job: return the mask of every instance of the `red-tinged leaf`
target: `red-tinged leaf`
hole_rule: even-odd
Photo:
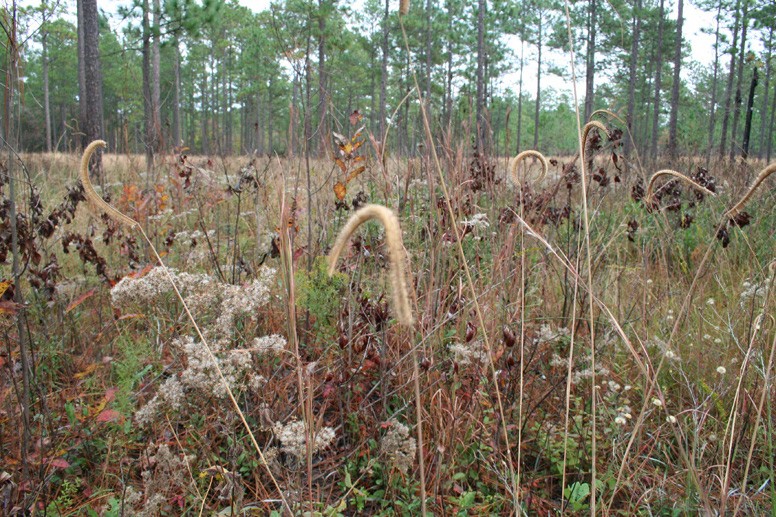
[[[106,422],[119,421],[123,420],[123,416],[118,411],[111,409],[105,409],[97,416],[96,421],[99,422]]]
[[[86,300],[94,295],[97,289],[92,289],[84,293],[79,296],[68,305],[64,313],[68,313],[70,312],[81,304]]]
[[[334,383],[330,382],[324,385],[323,394],[323,398],[327,399],[332,397],[336,391],[336,387]]]
[[[299,248],[294,251],[292,259],[293,263],[296,263],[298,260],[304,253],[306,249],[306,246],[304,246]]]
[[[115,400],[116,392],[117,394],[118,389],[114,387],[112,387],[107,389],[104,395],[104,399],[108,402]]]
[[[356,156],[353,160],[353,162],[354,164],[365,160],[365,157],[363,156]]]
[[[345,163],[340,159],[339,158],[335,158],[335,163],[339,166],[343,173],[346,173],[347,171],[347,167]]]
[[[22,307],[22,305],[15,302],[5,300],[7,301],[0,301],[0,314],[4,314],[15,315]]]
[[[69,467],[70,465],[65,459],[61,458],[54,458],[56,459],[52,459],[49,463],[49,466],[56,468],[64,469]]]
[[[350,124],[354,126],[360,122],[362,120],[363,116],[358,110],[354,110],[350,115],[349,118]]]

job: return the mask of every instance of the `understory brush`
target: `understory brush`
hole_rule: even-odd
[[[552,158],[545,179],[510,184],[500,160],[467,164],[460,149],[447,149],[443,161],[453,219],[428,155],[414,166],[393,157],[382,166],[364,157],[365,169],[342,180],[329,160],[313,160],[309,174],[322,187],[312,195],[295,187],[304,162],[255,156],[220,160],[176,155],[163,158],[152,175],[139,171],[139,158],[106,155],[107,193],[118,210],[139,223],[150,240],[86,209],[73,158],[62,155],[24,155],[28,170],[46,171],[45,188],[28,190],[18,224],[28,233],[23,249],[25,306],[3,305],[0,396],[0,491],[4,512],[68,515],[282,515],[417,515],[425,508],[434,515],[561,514],[597,510],[619,514],[692,514],[710,510],[762,515],[776,507],[774,459],[774,302],[776,194],[766,180],[742,211],[728,212],[753,180],[760,166],[720,163],[706,171],[689,158],[673,165],[714,196],[674,178],[660,178],[647,197],[648,170],[619,156],[619,135],[600,131],[585,157],[589,228],[584,226],[581,168],[573,157]],[[350,215],[370,202],[388,202],[400,220],[412,325],[397,325],[395,261],[383,227],[369,222],[356,232],[330,278],[324,258]],[[24,377],[14,318],[22,316],[33,367]],[[30,393],[29,422],[25,425],[20,394]],[[461,255],[471,270],[472,296]],[[538,165],[526,160],[521,166],[534,172]]]

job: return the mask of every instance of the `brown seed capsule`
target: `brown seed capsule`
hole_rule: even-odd
[[[401,16],[407,15],[409,11],[410,5],[410,1],[408,0],[401,0],[400,3],[400,9],[399,11]]]
[[[502,330],[504,343],[508,347],[513,347],[516,341],[516,337],[515,337],[514,333],[508,325],[504,325]]]
[[[420,363],[421,368],[425,371],[429,370],[431,366],[431,362],[429,358],[424,356]]]
[[[473,323],[469,322],[468,321],[466,327],[465,342],[467,343],[471,342],[473,340],[477,333],[477,328]]]

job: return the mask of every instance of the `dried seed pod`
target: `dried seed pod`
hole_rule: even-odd
[[[502,329],[503,339],[506,346],[510,348],[514,346],[516,342],[516,338],[514,333],[508,325],[504,325]]]
[[[400,0],[400,7],[399,11],[401,16],[406,16],[409,12],[410,4],[410,0]]]
[[[465,342],[468,343],[472,341],[476,335],[477,333],[477,327],[471,322],[467,322],[466,329],[465,338]]]

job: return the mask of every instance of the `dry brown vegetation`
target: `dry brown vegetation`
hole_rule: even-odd
[[[436,515],[498,514],[590,511],[591,472],[597,481],[597,512],[663,514],[720,511],[760,514],[773,509],[774,351],[774,190],[766,179],[743,207],[730,212],[762,167],[721,163],[704,172],[689,160],[670,164],[708,192],[660,178],[647,204],[644,189],[651,172],[618,156],[618,140],[593,132],[587,179],[588,231],[582,218],[581,171],[571,158],[552,158],[546,179],[535,183],[539,164],[525,159],[526,179],[518,192],[508,181],[508,159],[470,160],[461,150],[444,153],[441,163],[448,193],[446,199],[430,156],[373,164],[349,183],[342,201],[332,191],[341,169],[330,161],[313,161],[309,199],[303,162],[264,157],[216,158],[167,155],[150,178],[141,171],[142,157],[105,155],[106,185],[113,206],[139,223],[170,270],[160,269],[152,247],[129,228],[92,215],[77,193],[78,156],[23,155],[38,201],[20,207],[31,241],[23,246],[25,307],[3,301],[0,402],[3,512],[27,508],[52,514],[157,515],[234,513],[420,514],[422,479],[427,511]],[[355,207],[375,202],[399,210],[414,326],[401,326],[389,300],[396,282],[383,229],[367,222],[356,233],[330,279],[324,258]],[[24,380],[16,319],[22,317],[33,366]],[[26,388],[31,402],[26,416],[20,403]],[[73,222],[65,215],[74,203]]]

